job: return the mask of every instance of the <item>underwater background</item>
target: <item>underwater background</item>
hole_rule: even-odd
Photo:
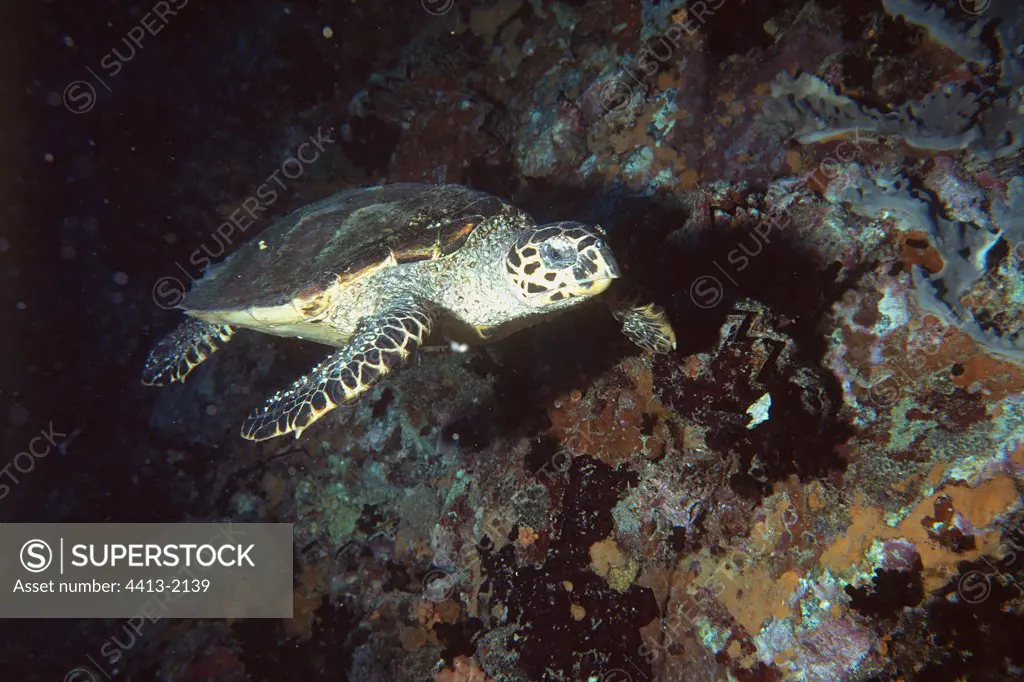
[[[1009,680],[1024,676],[1024,13],[1018,0],[300,0],[12,1],[0,6],[0,216],[0,522],[294,522],[294,617],[288,620],[157,620],[133,629],[122,619],[0,621],[0,680],[289,681]],[[355,404],[332,411],[301,435],[255,444],[238,435],[244,416],[323,358],[324,346],[245,331],[180,384],[156,389],[138,381],[149,349],[181,320],[174,308],[194,279],[283,214],[344,189],[394,182],[458,183],[495,194],[544,221],[575,220],[603,226],[624,273],[667,312],[679,339],[675,352],[654,356],[633,347],[601,307],[583,307],[482,349],[426,351]],[[261,214],[242,228],[231,217],[255,199]],[[50,445],[43,456],[20,456],[40,434]]]

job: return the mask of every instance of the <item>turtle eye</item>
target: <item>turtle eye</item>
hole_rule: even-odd
[[[559,269],[573,266],[577,261],[579,254],[573,243],[565,239],[555,238],[544,242],[540,247],[540,255],[545,265],[553,269]]]

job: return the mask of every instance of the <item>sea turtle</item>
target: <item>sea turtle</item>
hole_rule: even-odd
[[[258,441],[293,432],[296,436],[335,406],[353,401],[424,343],[441,341],[471,345],[496,340],[604,293],[620,271],[600,228],[570,221],[539,226],[524,212],[490,194],[456,185],[401,183],[344,191],[289,213],[203,275],[178,307],[190,317],[152,349],[144,368],[142,383],[155,386],[182,380],[233,335],[236,327],[320,342],[337,348],[325,361],[249,415],[242,428],[242,437]],[[675,333],[659,307],[610,292],[604,295],[627,336],[639,346],[658,353],[675,348]]]

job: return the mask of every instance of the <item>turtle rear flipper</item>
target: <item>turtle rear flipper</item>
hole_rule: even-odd
[[[315,421],[340,404],[351,402],[367,391],[395,366],[406,360],[424,341],[430,332],[432,321],[430,315],[420,306],[410,301],[388,307],[381,315],[362,319],[348,344],[340,349],[287,389],[276,394],[263,406],[250,414],[243,425],[241,435],[247,440],[261,441],[294,431],[296,438]]]
[[[233,326],[205,322],[197,319],[188,319],[155,345],[148,355],[144,368],[142,378],[142,384],[160,386],[174,382],[183,382],[188,374],[197,366],[215,352],[234,335],[235,330]]]
[[[620,285],[615,287],[606,299],[614,317],[622,324],[623,332],[636,346],[657,353],[668,353],[676,348],[676,337],[668,317],[662,308],[653,302],[645,302],[637,292],[627,286]]]

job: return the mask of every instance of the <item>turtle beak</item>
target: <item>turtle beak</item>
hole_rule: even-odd
[[[574,271],[580,287],[586,289],[589,295],[598,295],[608,288],[613,280],[621,277],[621,271],[614,255],[604,240],[598,240],[596,243],[583,249],[580,253],[580,261]]]
[[[616,279],[621,277],[621,272],[616,259],[608,246],[602,240],[599,244],[599,249],[600,259],[605,265],[605,279],[611,280]]]

